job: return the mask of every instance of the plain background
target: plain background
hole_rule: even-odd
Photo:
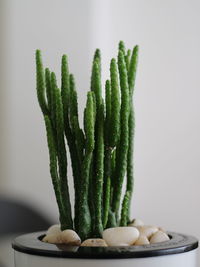
[[[42,211],[47,217],[52,218],[56,221],[58,214],[50,178],[48,164],[48,153],[44,123],[37,101],[35,87],[35,70],[34,53],[37,48],[42,49],[44,65],[55,71],[59,78],[60,72],[60,62],[63,52],[69,55],[70,67],[76,78],[81,114],[85,103],[86,92],[89,88],[91,65],[92,58],[95,48],[101,48],[103,59],[103,84],[109,73],[109,62],[112,56],[116,56],[118,41],[123,40],[130,49],[137,43],[140,47],[139,63],[134,103],[136,112],[135,161],[135,192],[132,211],[133,217],[141,218],[147,224],[159,225],[169,230],[191,234],[200,238],[199,226],[200,222],[199,204],[200,200],[200,118],[200,51],[200,2],[196,0],[84,0],[56,0],[0,0],[0,123],[1,127],[0,142],[0,193],[20,199]]]

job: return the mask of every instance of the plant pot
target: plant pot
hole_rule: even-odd
[[[170,240],[165,242],[141,246],[119,247],[68,247],[64,245],[57,245],[45,243],[40,240],[44,237],[44,232],[38,232],[20,236],[15,239],[12,245],[15,252],[15,267],[61,267],[71,266],[76,267],[110,267],[111,265],[117,267],[163,267],[196,267],[197,263],[196,259],[197,253],[198,242],[196,238],[178,233],[168,232]]]

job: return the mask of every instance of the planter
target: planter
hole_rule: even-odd
[[[167,232],[171,239],[165,242],[142,246],[120,247],[67,247],[63,245],[55,245],[42,242],[41,240],[44,235],[44,231],[35,233],[23,235],[15,239],[12,245],[15,252],[15,267],[36,267],[40,266],[45,267],[56,267],[54,266],[62,267],[66,266],[81,267],[110,267],[111,265],[117,267],[123,266],[124,267],[179,267],[177,266],[186,267],[197,267],[197,263],[196,259],[198,243],[197,239],[193,237],[171,232]]]

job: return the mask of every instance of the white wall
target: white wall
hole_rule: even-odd
[[[62,54],[67,53],[69,56],[71,71],[75,74],[77,81],[80,99],[81,99],[80,108],[83,109],[86,89],[87,91],[90,72],[90,57],[92,57],[89,52],[90,38],[90,1],[51,1],[47,0],[43,1],[37,0],[32,1],[22,0],[17,1],[13,0],[6,0],[1,2],[1,11],[4,15],[4,28],[2,41],[7,34],[7,42],[3,49],[2,54],[6,55],[3,62],[0,62],[2,67],[5,61],[8,66],[6,73],[6,88],[1,84],[6,101],[2,97],[1,101],[4,106],[4,118],[2,117],[2,125],[7,124],[7,133],[3,141],[4,149],[1,153],[3,159],[5,150],[8,154],[7,161],[7,167],[3,166],[3,170],[6,175],[2,175],[1,184],[1,191],[26,201],[38,207],[48,215],[57,218],[57,210],[48,167],[49,163],[45,129],[43,119],[37,101],[35,86],[35,51],[38,47],[43,53],[44,64],[54,70],[58,75],[58,81],[60,78],[60,63]]]
[[[135,161],[135,195],[133,203],[133,216],[142,218],[147,223],[158,224],[168,229],[192,234],[200,238],[199,230],[200,220],[199,206],[200,170],[199,160],[200,156],[200,122],[199,118],[200,110],[199,100],[200,96],[200,51],[200,37],[199,33],[200,19],[199,13],[200,5],[199,0],[171,0],[165,1],[153,0],[149,1],[143,0],[62,1],[34,0],[8,0],[0,2],[5,4],[7,15],[6,19],[7,39],[7,45],[4,49],[7,56],[4,60],[9,63],[9,74],[7,70],[7,87],[3,88],[4,98],[0,100],[4,104],[6,123],[1,116],[1,125],[8,124],[7,133],[3,142],[7,147],[0,154],[9,153],[9,164],[3,166],[7,177],[1,181],[1,187],[3,191],[24,198],[55,218],[56,207],[50,182],[48,168],[48,155],[47,151],[44,126],[36,98],[35,90],[34,57],[34,50],[38,48],[42,49],[45,64],[59,72],[59,63],[62,52],[69,53],[71,68],[77,79],[81,110],[84,104],[86,91],[89,87],[90,64],[93,52],[96,47],[100,47],[104,56],[103,61],[104,79],[108,73],[108,63],[111,56],[115,55],[118,41],[123,39],[129,48],[136,44],[140,44],[140,55],[135,97],[136,118]]]
[[[110,6],[112,37],[110,41],[110,51],[119,39],[123,39],[130,45],[137,43],[140,45],[140,56],[135,98],[136,114],[136,123],[135,174],[136,178],[135,199],[133,211],[135,215],[153,223],[158,223],[169,229],[190,233],[199,236],[200,212],[198,205],[200,198],[199,192],[200,182],[200,166],[199,162],[200,154],[200,122],[199,118],[200,110],[199,100],[200,94],[200,77],[199,73],[200,65],[200,58],[199,47],[200,43],[199,30],[200,22],[199,11],[200,5],[199,1],[160,1],[156,0],[150,1],[118,1],[113,1]]]

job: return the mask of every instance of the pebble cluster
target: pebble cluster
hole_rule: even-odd
[[[54,225],[49,228],[45,236],[42,241],[45,242],[55,244],[65,244],[71,246],[83,246],[96,247],[119,246],[134,246],[132,245],[138,246],[145,245],[162,242],[169,240],[169,237],[163,228],[150,225],[145,225],[142,221],[138,219],[134,219],[127,227],[121,227],[109,228],[103,231],[102,239],[100,238],[94,238],[88,239],[82,242],[80,238],[76,232],[72,230],[68,230],[60,231],[60,225]]]

